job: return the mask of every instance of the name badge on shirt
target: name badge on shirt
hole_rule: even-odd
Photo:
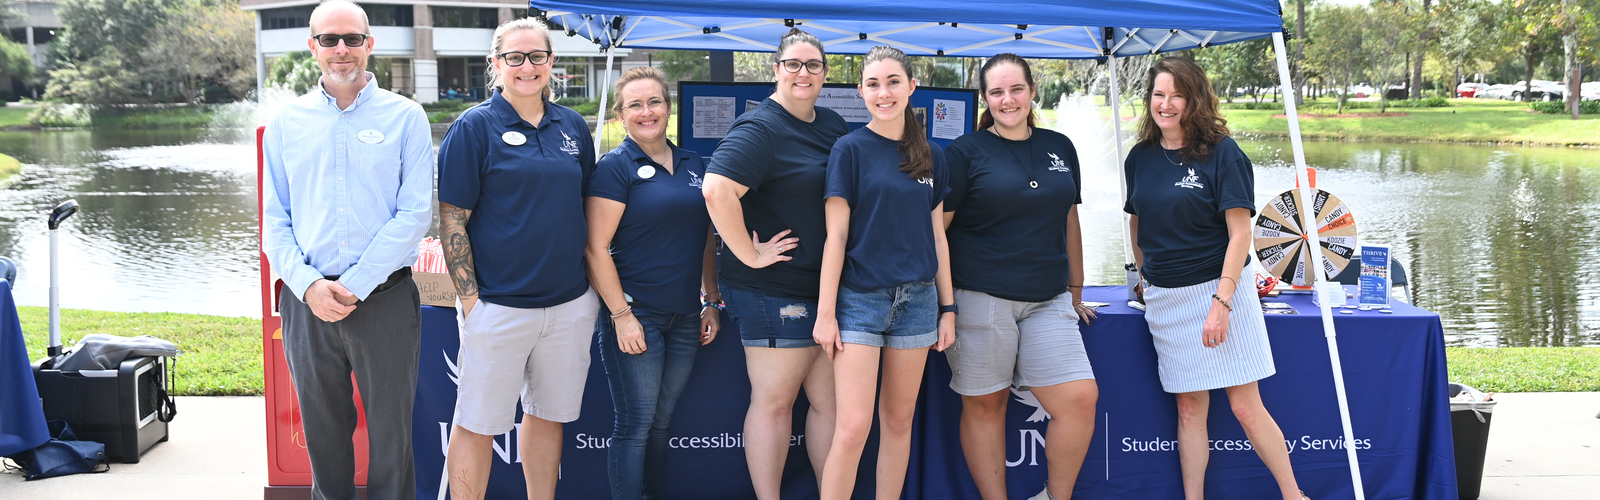
[[[648,165],[643,165],[637,170],[637,174],[640,178],[644,179],[648,179],[653,177],[656,173],[656,169],[652,166]]]
[[[521,133],[514,131],[507,131],[502,136],[502,140],[509,145],[515,146],[519,146],[526,143],[526,137]]]
[[[357,137],[362,143],[373,144],[381,143],[385,138],[384,134],[376,130],[368,129],[367,130],[363,130],[358,133]]]

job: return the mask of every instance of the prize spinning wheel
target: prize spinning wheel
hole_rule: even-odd
[[[1306,227],[1301,221],[1300,190],[1296,189],[1275,196],[1259,211],[1254,230],[1254,242],[1262,267],[1285,283],[1297,286],[1310,286],[1306,270],[1313,266],[1313,257],[1310,252]],[[1324,259],[1323,278],[1330,280],[1341,272],[1355,255],[1358,247],[1356,224],[1350,209],[1339,198],[1319,189],[1312,204],[1312,211],[1315,215],[1319,242]]]

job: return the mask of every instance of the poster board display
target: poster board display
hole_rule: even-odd
[[[737,117],[757,107],[776,90],[773,82],[699,82],[681,81],[678,86],[678,146],[710,157]],[[976,124],[978,96],[977,90],[921,86],[911,96],[910,111],[918,117],[930,141],[946,148],[955,137],[971,132]],[[871,118],[855,85],[840,83],[823,84],[817,104],[838,112],[853,130],[866,125]]]
[[[1390,307],[1390,291],[1391,287],[1390,268],[1390,247],[1382,245],[1361,245],[1361,266],[1359,278],[1359,306],[1385,308]]]

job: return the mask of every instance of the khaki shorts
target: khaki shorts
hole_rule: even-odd
[[[1078,326],[1079,319],[1071,304],[1071,294],[1064,293],[1048,301],[1033,303],[1008,300],[980,292],[956,289],[954,297],[959,309],[956,320],[956,342],[945,352],[952,371],[951,389],[964,396],[985,396],[1012,386],[1020,390],[1032,387],[1046,387],[1067,382],[1094,378]]]
[[[523,309],[479,301],[469,317],[463,318],[458,300],[457,317],[460,340],[457,362],[459,371],[457,400],[454,421],[466,430],[483,435],[500,435],[514,428],[516,416],[516,402],[520,396],[522,412],[548,421],[566,423],[578,419],[590,361],[590,348],[599,305],[595,293],[591,289],[577,299],[547,308]]]

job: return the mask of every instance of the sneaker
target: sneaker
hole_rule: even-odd
[[[1046,488],[1038,494],[1034,496],[1029,498],[1028,500],[1055,500],[1055,498],[1050,494],[1046,484]]]

